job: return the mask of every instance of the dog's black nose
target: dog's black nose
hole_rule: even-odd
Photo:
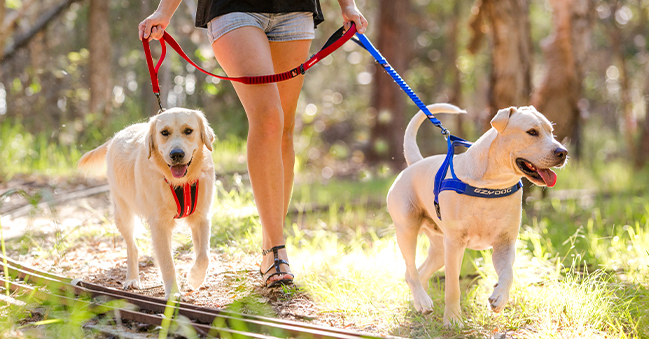
[[[184,158],[185,154],[185,153],[183,150],[179,149],[175,149],[170,152],[170,156],[172,160],[176,162],[180,161]]]
[[[558,147],[554,152],[556,157],[560,159],[565,159],[568,153],[567,149],[566,149],[563,147]]]

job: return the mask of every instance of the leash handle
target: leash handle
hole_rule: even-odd
[[[437,127],[441,129],[442,134],[446,137],[450,135],[448,131],[436,117],[430,112],[426,106],[401,77],[391,66],[378,50],[372,44],[364,34],[356,33],[356,38],[359,40],[353,40],[358,44],[365,49],[372,55],[379,65],[381,65],[385,70],[416,105],[420,109],[424,112],[430,121]]]
[[[189,58],[174,38],[166,31],[160,41],[162,49],[161,55],[156,65],[154,67],[149,44],[149,39],[143,39],[142,41],[146,59],[150,75],[153,91],[157,98],[161,109],[163,109],[159,98],[160,88],[158,78],[158,72],[166,54],[166,43],[189,63],[204,74],[215,77],[219,79],[233,81],[251,85],[256,84],[263,84],[279,82],[288,80],[303,74],[314,65],[336,50],[353,37],[356,32],[356,26],[352,23],[350,29],[345,32],[343,26],[330,37],[321,50],[297,67],[285,72],[269,75],[236,77],[220,76],[207,71],[199,66]]]

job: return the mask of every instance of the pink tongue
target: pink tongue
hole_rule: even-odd
[[[188,166],[186,165],[175,165],[170,167],[173,177],[178,178],[182,178],[185,174]]]
[[[548,187],[552,187],[556,184],[557,178],[556,173],[554,172],[550,169],[538,169],[537,171],[544,181]]]

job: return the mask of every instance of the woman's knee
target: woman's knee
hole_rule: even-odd
[[[282,132],[282,142],[283,148],[290,146],[290,148],[292,148],[293,142],[293,138],[295,123],[294,119],[289,120],[291,121],[286,121],[285,119]]]
[[[261,138],[265,141],[270,142],[277,142],[282,141],[282,138],[284,130],[284,124],[281,106],[276,107],[272,106],[259,109],[259,111],[254,114],[249,114],[249,134]]]

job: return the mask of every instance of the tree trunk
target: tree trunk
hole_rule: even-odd
[[[637,121],[633,111],[633,104],[631,98],[629,84],[629,77],[627,63],[625,56],[625,47],[622,40],[624,38],[621,28],[614,19],[615,14],[620,7],[621,3],[616,0],[611,7],[611,26],[610,37],[613,53],[618,60],[620,91],[620,98],[624,123],[624,135],[629,154],[636,154],[635,143],[635,138],[637,135]]]
[[[649,62],[645,62],[643,70],[644,70],[644,89],[645,111],[645,115],[643,125],[642,132],[637,145],[634,160],[635,167],[639,169],[645,165],[649,159]],[[643,6],[643,2],[638,0],[638,13],[640,13],[636,32],[635,36],[649,36],[647,10]],[[646,49],[642,49],[639,53],[642,60],[646,60],[649,58],[649,54]]]
[[[448,25],[448,41],[446,49],[447,49],[449,57],[449,69],[453,81],[449,103],[461,107],[462,95],[462,90],[461,73],[457,67],[458,49],[459,31],[460,11],[461,1],[455,1],[453,8],[453,15]],[[463,129],[464,115],[460,114],[456,116],[457,130],[454,134],[460,137],[464,137]]]
[[[405,129],[405,95],[393,81],[391,77],[384,72],[381,66],[376,65],[377,71],[375,75],[371,106],[377,109],[370,135],[370,146],[367,156],[368,161],[374,163],[385,160],[393,164],[393,170],[401,170],[405,160],[403,156],[403,136]],[[401,74],[406,70],[409,55],[408,28],[408,15],[410,8],[409,1],[380,0],[377,47],[395,70]]]
[[[542,83],[532,96],[531,103],[551,121],[555,123],[554,132],[560,142],[568,138],[578,138],[577,134],[580,115],[578,105],[582,91],[582,83],[584,76],[584,66],[590,47],[590,37],[593,20],[594,9],[590,0],[550,0],[553,9],[554,33],[543,40],[541,44],[546,62],[545,76]]]
[[[489,22],[493,42],[492,57],[492,67],[490,81],[489,114],[484,126],[485,130],[490,128],[489,121],[499,109],[511,106],[523,106],[529,103],[531,88],[531,67],[532,53],[528,13],[528,5],[527,0],[484,0],[481,7]]]
[[[111,63],[110,37],[109,22],[109,0],[90,0],[88,29],[89,63],[89,76],[90,94],[89,113],[98,113],[105,117],[110,113],[111,93],[111,73],[110,69]]]

